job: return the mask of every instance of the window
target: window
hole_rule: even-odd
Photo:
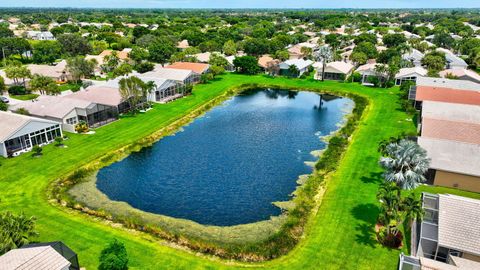
[[[70,118],[66,119],[66,123],[70,125],[74,125],[77,124],[77,118],[75,117]]]

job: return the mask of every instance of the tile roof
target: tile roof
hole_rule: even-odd
[[[165,68],[160,66],[162,65],[156,65],[155,69],[152,71],[137,75],[138,76],[152,77],[159,78],[169,79],[177,81],[183,81],[185,80],[193,74],[193,71],[189,70],[172,68]]]
[[[422,137],[418,137],[418,144],[427,151],[427,155],[431,160],[430,168],[474,176],[480,176],[480,157],[480,145],[476,144],[432,138]]]
[[[201,63],[183,62],[176,62],[164,68],[182,69],[185,70],[190,70],[198,74],[201,74],[205,72],[209,69],[210,65],[208,64]]]
[[[424,101],[422,105],[422,118],[429,118],[446,120],[463,122],[480,124],[480,106],[474,105],[469,105],[452,103],[442,102],[428,101]]]
[[[476,255],[480,255],[480,200],[473,199],[449,194],[439,194],[439,210],[438,237],[439,245],[450,248],[462,251]]]
[[[67,268],[72,264],[67,260],[53,248],[49,246],[42,246],[40,247],[35,247],[15,249],[8,252],[0,257],[0,270],[36,270],[40,269],[57,270],[62,270]]]
[[[395,78],[399,78],[412,76],[426,76],[428,72],[425,68],[421,67],[414,67],[410,68],[404,68],[400,69],[398,73],[396,74]]]
[[[445,77],[450,74],[451,75],[461,78],[462,77],[467,77],[475,80],[478,82],[480,82],[480,75],[476,72],[471,70],[465,69],[447,69],[442,71],[438,74],[442,77]]]
[[[32,74],[37,74],[49,77],[56,78],[61,76],[66,72],[66,68],[67,64],[66,60],[62,60],[62,61],[58,63],[55,65],[49,65],[41,64],[43,65],[31,64],[27,65],[28,69],[30,70]]]
[[[354,67],[351,63],[349,63],[341,61],[334,61],[336,62],[331,62],[326,64],[325,72],[334,73],[338,73],[347,74],[351,72]]]
[[[98,85],[92,86],[84,90],[78,91],[64,97],[82,100],[94,103],[116,107],[123,102],[123,100],[118,88],[114,87],[110,87],[107,85]]]
[[[478,83],[473,82],[465,80],[457,80],[441,78],[426,77],[422,77],[417,79],[417,81],[416,85],[419,86],[429,86],[434,87],[449,88],[463,90],[480,91],[480,84]]]
[[[1,125],[0,132],[0,143],[10,138],[11,135],[23,127],[27,124],[32,121],[44,123],[53,125],[58,123],[48,120],[27,116],[9,112],[0,111],[0,121]]]
[[[421,101],[429,100],[430,101],[437,101],[442,102],[455,103],[475,105],[480,105],[480,91],[465,90],[461,90],[441,87],[421,86],[416,86],[416,100]]]
[[[29,111],[30,114],[40,117],[51,117],[61,119],[65,117],[69,113],[76,108],[81,108],[85,109],[89,107],[92,103],[84,100],[77,99],[59,96],[41,96],[36,99],[39,101],[29,102],[23,102],[17,105],[11,106],[15,109],[23,108]]]
[[[434,138],[475,144],[480,144],[480,124],[460,122],[455,121],[443,120],[427,118],[423,117],[422,122],[422,137]]]

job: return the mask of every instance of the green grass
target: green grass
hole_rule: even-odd
[[[26,94],[24,95],[11,95],[10,97],[14,99],[21,100],[23,101],[36,99],[39,95],[37,94]]]
[[[373,226],[378,213],[375,195],[381,179],[381,170],[378,165],[377,147],[380,141],[404,132],[411,132],[415,130],[411,117],[402,111],[398,102],[398,89],[373,89],[354,84],[280,78],[271,78],[259,76],[232,75],[225,75],[211,84],[195,86],[193,95],[165,105],[157,105],[147,113],[125,118],[96,130],[95,135],[84,135],[72,134],[65,143],[69,148],[57,148],[52,145],[45,147],[43,157],[36,158],[26,155],[7,160],[0,160],[0,206],[2,210],[23,211],[38,218],[39,241],[61,240],[78,252],[81,265],[91,269],[96,268],[100,251],[109,239],[116,238],[125,243],[130,257],[130,268],[135,269],[205,269],[230,268],[246,266],[262,268],[287,269],[394,269],[397,265],[399,251],[385,248],[377,244],[374,238]],[[77,168],[109,152],[134,142],[173,122],[193,109],[234,87],[246,83],[257,83],[270,85],[356,93],[368,97],[370,103],[358,128],[355,132],[348,150],[342,160],[338,170],[326,183],[326,191],[318,211],[313,214],[306,228],[305,238],[287,255],[269,262],[254,264],[242,264],[195,254],[179,249],[173,248],[170,244],[142,233],[133,232],[66,208],[52,206],[46,199],[46,189],[51,181],[65,176]]]
[[[79,91],[82,85],[81,83],[77,84],[76,83],[72,83],[68,82],[70,83],[61,84],[60,83],[59,88],[61,92],[65,91],[70,90],[74,92]]]

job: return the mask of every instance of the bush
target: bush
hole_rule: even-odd
[[[15,113],[23,115],[30,115],[29,111],[27,109],[23,108],[20,108],[16,110]]]
[[[361,82],[362,78],[362,75],[360,73],[356,72],[354,72],[350,77],[349,81],[357,82]]]
[[[8,109],[8,104],[6,103],[0,102],[0,111],[7,111]]]
[[[8,89],[8,93],[11,95],[24,95],[28,93],[27,89],[23,86],[17,85],[13,85],[15,86],[12,86]]]
[[[59,146],[63,146],[63,138],[61,137],[56,137],[55,140],[56,144],[54,145]]]
[[[38,145],[34,145],[36,146],[33,146],[32,150],[33,152],[33,156],[41,156],[42,154],[43,149]]]
[[[141,63],[136,65],[134,68],[138,73],[145,73],[153,70],[154,68],[154,64],[150,62],[143,62]]]
[[[85,133],[89,131],[89,129],[87,123],[84,121],[80,121],[79,123],[75,125],[75,131],[78,133]]]
[[[99,260],[100,263],[98,269],[101,270],[128,270],[128,257],[126,249],[124,244],[114,239],[114,241],[109,244],[105,249],[103,249],[100,255]]]

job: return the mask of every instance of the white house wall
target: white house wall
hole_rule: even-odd
[[[11,135],[7,140],[25,135],[40,130],[45,129],[52,126],[56,125],[56,123],[48,123],[32,120],[19,130]],[[61,122],[57,123],[60,124],[60,123]]]

